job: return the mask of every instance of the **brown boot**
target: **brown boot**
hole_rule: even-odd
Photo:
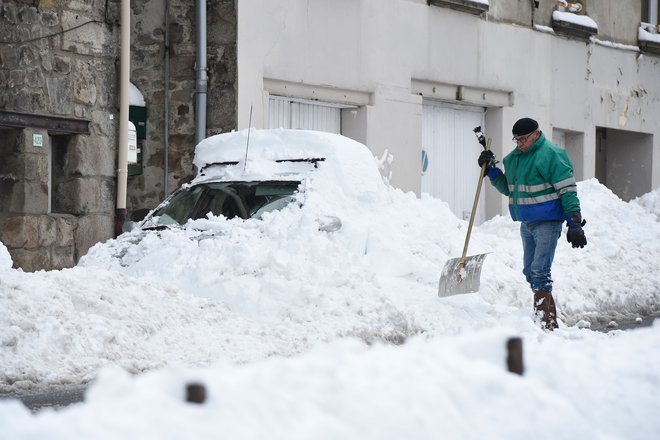
[[[540,317],[544,328],[551,331],[559,327],[556,319],[557,315],[555,302],[551,292],[545,291],[534,291],[534,306],[535,310]]]

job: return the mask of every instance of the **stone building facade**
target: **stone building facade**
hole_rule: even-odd
[[[141,0],[132,3],[131,81],[145,97],[147,119],[145,143],[141,145],[142,163],[138,174],[129,172],[128,185],[128,206],[130,220],[139,220],[146,209],[151,209],[164,199],[165,105],[168,109],[168,194],[192,177],[195,120],[194,109],[196,49],[195,32],[195,2],[171,1],[169,11],[165,11],[165,2],[161,0]],[[207,53],[208,83],[206,131],[208,135],[229,131],[236,129],[236,9],[235,0],[207,2]],[[167,70],[169,78],[168,93],[166,97],[164,79]],[[166,14],[169,18],[169,36],[165,32]],[[169,52],[169,66],[166,66],[166,52]]]
[[[113,237],[115,228],[117,149],[119,122],[119,12],[120,0],[43,0],[21,1],[4,0],[0,5],[0,240],[8,248],[15,266],[27,271],[72,267],[93,244]],[[146,106],[145,136],[141,141],[141,161],[129,169],[127,204],[128,219],[137,220],[164,198],[164,138],[167,134],[169,150],[169,193],[191,177],[194,147],[195,43],[195,3],[181,0],[138,0],[131,2],[131,81],[142,93]],[[208,2],[208,134],[235,129],[236,37],[236,0]],[[169,111],[168,121],[164,121],[165,105]]]

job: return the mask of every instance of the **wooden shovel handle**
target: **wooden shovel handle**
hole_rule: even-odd
[[[461,259],[459,263],[459,267],[462,268],[465,266],[465,261],[470,237],[473,225],[481,189],[484,176],[485,176],[487,163],[484,163],[481,168],[478,184],[474,200],[465,241]],[[485,150],[490,150],[492,139],[488,138],[485,146]]]

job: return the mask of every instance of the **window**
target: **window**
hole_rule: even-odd
[[[642,5],[642,21],[656,26],[660,23],[660,10],[659,6],[660,0],[643,0]]]
[[[428,0],[429,4],[434,6],[445,7],[467,13],[478,15],[489,10],[489,4],[488,0]]]
[[[251,218],[260,218],[263,213],[281,209],[295,200],[294,194],[298,191],[299,181],[267,181],[247,182],[221,182],[201,183],[191,187],[185,187],[174,194],[164,206],[154,212],[152,216],[156,229],[162,225],[185,224],[188,220],[204,218],[210,213],[216,216],[222,215],[228,219],[239,217],[244,219]]]
[[[646,52],[658,55],[660,55],[660,0],[644,0],[642,4],[642,22],[639,31],[639,46],[642,52]]]
[[[48,213],[69,213],[71,201],[67,202],[67,195],[64,190],[66,186],[65,163],[67,150],[71,136],[65,135],[53,135],[50,137],[49,164],[49,171],[48,194],[49,198],[48,205]]]

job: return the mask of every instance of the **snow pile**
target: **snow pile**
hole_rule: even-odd
[[[5,367],[0,383],[9,388],[29,387],[39,382],[66,383],[90,379],[100,366],[113,362],[132,372],[179,363],[202,366],[219,358],[240,363],[275,355],[291,356],[318,343],[352,335],[368,343],[379,341],[400,343],[417,334],[432,336],[458,334],[508,323],[522,331],[532,327],[531,294],[521,272],[522,252],[517,224],[506,217],[497,217],[474,230],[469,254],[491,252],[484,262],[480,294],[437,299],[438,276],[447,259],[460,256],[467,224],[453,216],[445,202],[392,189],[381,182],[373,158],[364,146],[340,136],[296,131],[285,144],[286,131],[252,131],[255,153],[273,143],[282,156],[323,155],[327,160],[306,176],[302,207],[293,204],[258,221],[212,217],[192,222],[185,229],[157,231],[135,231],[93,247],[76,269],[28,274],[12,270],[0,280],[0,322],[3,328],[0,361]],[[624,203],[594,179],[578,184],[589,243],[585,249],[573,249],[561,238],[554,268],[556,293],[561,318],[569,325],[584,319],[608,318],[657,311],[660,298],[658,203],[658,190],[635,203]],[[217,153],[241,152],[244,140],[238,133],[211,138],[201,145],[211,149],[213,139],[226,141],[214,147]],[[343,226],[337,233],[319,232],[318,219],[324,215],[340,216]]]
[[[651,214],[656,216],[655,217],[660,223],[660,191],[656,190],[648,193],[631,201],[630,204],[639,206]]]
[[[439,337],[429,341],[417,337],[401,347],[377,345],[370,348],[353,341],[335,342],[291,359],[271,359],[240,367],[222,363],[210,368],[180,371],[170,369],[133,378],[119,369],[107,369],[86,395],[85,404],[34,415],[15,402],[0,402],[0,423],[7,438],[117,439],[122,438],[210,438],[247,439],[399,439],[403,438],[502,439],[610,438],[651,439],[660,432],[657,362],[660,358],[660,325],[655,327],[610,335],[583,331],[569,339],[530,335],[524,338],[526,369],[524,377],[506,373],[504,348],[509,335],[504,328],[453,338]],[[185,403],[185,389],[189,383],[205,384],[207,400],[203,405]]]
[[[274,335],[270,329],[257,322],[239,317],[222,303],[195,297],[161,285],[102,270],[74,268],[60,271],[25,273],[15,270],[3,274],[0,283],[0,363],[3,367],[0,373],[0,391],[30,388],[38,384],[61,384],[86,382],[93,378],[98,369],[109,364],[116,364],[133,373],[168,365],[206,365],[219,358],[234,362],[245,362],[267,357],[273,353],[290,355],[307,347],[296,347],[294,339],[284,336],[286,328]]]
[[[387,186],[379,178],[374,159],[363,145],[341,136],[324,133],[284,130],[252,130],[247,173],[265,179],[277,172],[265,159],[324,157],[325,161],[303,178],[302,209],[294,205],[260,220],[227,220],[222,217],[193,221],[182,231],[135,232],[91,249],[79,264],[107,269],[177,287],[192,294],[221,301],[242,316],[276,325],[286,322],[305,327],[304,332],[324,341],[338,335],[355,335],[366,339],[399,340],[420,332],[444,333],[457,330],[436,318],[448,310],[436,297],[439,274],[447,259],[460,256],[468,223],[455,217],[444,202],[428,197],[418,198]],[[596,315],[647,314],[657,310],[660,299],[660,274],[655,269],[659,255],[660,230],[657,220],[658,206],[625,203],[594,179],[578,184],[589,245],[584,249],[572,249],[562,237],[554,266],[555,289],[562,319],[571,324]],[[517,224],[507,217],[497,217],[474,230],[468,254],[492,253],[484,262],[480,296],[493,306],[530,309],[532,296],[522,274],[522,251]],[[247,131],[210,137],[198,145],[196,163],[200,167],[207,163],[244,160]],[[335,215],[342,220],[343,228],[334,234],[318,233],[318,218]],[[244,168],[239,164],[233,172],[221,171],[220,178],[232,178]],[[215,235],[199,233],[200,228]]]
[[[653,191],[638,201],[625,203],[595,179],[577,183],[583,218],[588,222],[584,228],[588,243],[584,249],[573,249],[567,241],[564,233],[560,239],[553,266],[553,291],[558,302],[559,314],[573,324],[579,320],[600,315],[615,317],[622,315],[647,314],[657,312],[660,300],[660,273],[657,269],[657,263],[660,259],[660,226],[658,222],[660,190]],[[519,241],[518,225],[508,219],[498,218],[484,224],[478,231],[477,236],[484,239],[484,231],[498,236],[485,238],[494,241],[496,258],[487,257],[481,277],[491,281],[482,285],[480,294],[490,302],[499,301],[511,287],[511,281],[523,283],[509,303],[522,305],[529,295],[529,287],[515,272],[521,271],[521,249],[502,252],[497,242],[503,239],[513,242]]]
[[[133,379],[117,370],[106,370],[86,396],[87,403],[60,412],[44,411],[35,416],[14,402],[0,402],[0,425],[8,438],[164,438],[216,437],[219,430],[229,438],[429,438],[441,433],[454,438],[564,438],[597,437],[653,438],[658,432],[659,328],[604,334],[569,326],[581,319],[609,318],[657,311],[660,300],[660,202],[660,189],[626,204],[594,179],[577,184],[589,243],[585,249],[572,249],[562,235],[552,271],[562,327],[550,335],[542,331],[532,316],[532,296],[522,274],[522,250],[517,223],[500,216],[474,229],[468,255],[490,252],[483,266],[480,293],[437,298],[438,277],[447,259],[460,256],[468,223],[453,216],[445,202],[393,189],[383,184],[367,148],[340,136],[301,132],[284,144],[285,132],[254,132],[255,150],[280,141],[277,154],[323,154],[327,160],[297,176],[303,179],[302,206],[293,204],[258,221],[209,217],[177,230],[135,231],[93,247],[78,267],[59,271],[28,273],[12,269],[5,247],[0,247],[0,391],[14,391],[46,384],[75,384],[93,379],[102,367],[114,365],[130,373],[161,369]],[[504,343],[511,335],[524,338],[529,373],[523,378],[504,373]],[[208,384],[211,400],[204,406],[182,404],[183,386],[192,379]],[[278,171],[259,158],[248,159],[246,173],[265,178]],[[223,153],[240,152],[245,133],[210,139],[205,148],[224,138]],[[343,227],[335,233],[319,232],[318,220],[326,215],[340,216]]]
[[[0,244],[0,273],[4,272],[3,271],[11,269],[13,264],[11,257],[7,249],[1,241]]]

